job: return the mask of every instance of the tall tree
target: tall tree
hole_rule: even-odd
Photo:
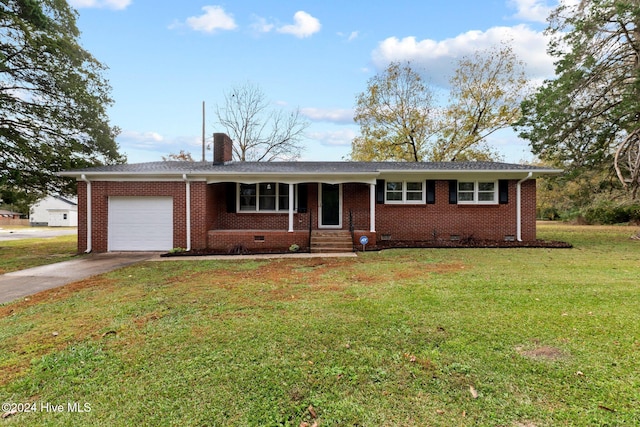
[[[367,89],[357,97],[354,120],[360,125],[361,135],[353,140],[351,157],[355,160],[448,161],[497,160],[501,156],[485,142],[488,136],[499,130],[510,127],[519,117],[520,109],[519,105],[527,85],[522,62],[518,60],[509,45],[505,44],[500,47],[477,52],[471,56],[461,58],[450,81],[450,97],[448,107],[437,107],[434,103],[434,91],[423,80],[419,72],[413,69],[411,64],[391,63],[384,72],[369,80]]]
[[[434,117],[435,111],[433,91],[423,80],[419,73],[412,69],[410,63],[402,64],[393,61],[382,74],[377,74],[369,80],[366,90],[357,96],[354,119],[360,126],[361,135],[353,139],[351,157],[355,161],[378,161],[387,160],[410,161],[420,161],[424,159],[428,143],[434,132]]]
[[[454,74],[450,80],[450,101],[441,120],[437,143],[432,148],[429,157],[434,160],[496,160],[501,156],[486,144],[486,138],[498,131],[512,126],[520,117],[520,105],[528,85],[523,63],[517,57],[509,44],[504,43],[500,46],[477,52],[460,60]]]
[[[70,168],[124,161],[114,140],[118,130],[109,125],[106,109],[112,102],[109,95],[110,87],[102,75],[105,67],[79,45],[79,32],[76,26],[77,13],[62,0],[1,0],[0,5],[0,147],[1,187],[14,187],[29,192],[69,192],[71,187],[69,180],[57,177],[56,172]]]
[[[575,5],[562,4],[552,13],[547,31],[552,38],[548,51],[556,59],[556,78],[545,81],[536,93],[522,104],[523,116],[516,127],[522,137],[530,141],[534,153],[544,160],[550,160],[567,169],[571,177],[592,169],[616,171],[623,185],[631,190],[631,197],[637,197],[640,184],[640,22],[640,0],[584,0]]]
[[[224,95],[224,105],[216,107],[216,115],[219,122],[233,141],[233,157],[239,161],[257,161],[294,160],[300,157],[302,149],[301,142],[305,131],[309,124],[300,114],[299,110],[289,112],[279,109],[273,108],[260,87],[254,84],[247,83],[233,88]]]

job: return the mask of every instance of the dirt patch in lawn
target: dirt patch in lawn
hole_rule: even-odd
[[[517,350],[521,356],[536,360],[548,360],[553,361],[562,359],[566,357],[565,353],[561,350],[555,347],[549,346],[541,346],[533,349],[527,350],[522,349],[524,348],[518,347]]]

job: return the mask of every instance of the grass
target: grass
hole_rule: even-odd
[[[65,236],[53,237],[44,239],[40,238],[13,240],[0,242],[0,274],[53,263],[67,260],[73,258],[77,252],[77,235],[69,235]]]
[[[21,412],[0,421],[0,425],[93,425],[97,426],[160,425],[316,425],[545,426],[638,425],[640,418],[640,291],[640,242],[627,238],[636,231],[628,227],[579,227],[545,224],[540,227],[539,238],[571,241],[575,249],[472,249],[394,250],[360,255],[357,259],[285,259],[269,261],[177,261],[140,264],[0,307],[0,401],[35,404],[36,412]],[[63,404],[62,414],[47,408]]]

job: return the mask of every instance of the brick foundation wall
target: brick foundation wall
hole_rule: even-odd
[[[286,252],[294,244],[299,245],[299,252],[306,252],[309,248],[309,235],[308,231],[298,231],[292,232],[272,230],[212,230],[208,232],[208,246],[211,250],[222,253],[234,253],[235,250],[247,250],[251,252]]]

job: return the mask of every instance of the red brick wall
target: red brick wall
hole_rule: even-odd
[[[452,235],[468,238],[502,240],[507,236],[516,236],[516,180],[509,182],[509,203],[504,205],[449,205],[448,200],[448,181],[436,181],[436,203],[432,205],[406,205],[376,204],[376,234],[370,233],[369,211],[370,195],[369,184],[343,184],[342,229],[349,229],[351,215],[355,231],[354,241],[357,245],[360,235],[368,235],[371,245],[381,240],[383,235],[395,240],[431,240],[435,238],[449,240]],[[227,213],[226,184],[207,184],[203,182],[191,182],[191,248],[198,249],[209,247],[227,251],[232,245],[273,249],[279,248],[286,250],[293,242],[304,248],[308,246],[309,220],[314,229],[318,228],[318,184],[313,182],[307,185],[307,212],[294,214],[294,233],[288,233],[288,213],[267,214],[261,213]],[[107,251],[108,197],[113,196],[172,196],[174,201],[174,247],[187,247],[186,228],[185,182],[117,182],[95,181],[92,185],[92,249],[97,252]],[[535,179],[522,183],[522,239],[526,241],[536,240],[535,198],[536,194]],[[86,208],[86,183],[79,181],[78,186],[78,252],[84,252],[87,247]],[[223,230],[244,230],[245,233],[222,233]],[[255,242],[255,236],[265,235],[265,242]],[[273,230],[277,233],[259,233],[258,230]]]
[[[504,240],[506,236],[516,236],[516,181],[509,182],[509,204],[477,205],[449,204],[449,189],[447,181],[436,181],[436,203],[427,205],[410,205],[378,204],[376,212],[376,229],[379,241],[384,234],[394,240],[431,240],[435,239],[450,240],[452,235],[458,236],[462,239],[469,238],[495,240]],[[535,181],[531,180],[522,184],[523,218],[522,235],[523,240],[535,240]]]
[[[211,225],[210,229],[223,230],[277,230],[288,231],[288,211],[275,213],[241,212],[234,213],[227,212],[227,193],[228,183],[221,183],[219,184],[211,184],[213,196],[208,205],[214,212],[211,217]],[[303,213],[294,212],[294,230],[299,231],[308,231],[309,227],[309,216],[312,208],[310,203],[307,212]],[[314,189],[314,196],[311,195],[312,188],[317,184],[308,184],[309,198],[310,202],[314,199],[314,206],[317,206],[317,196]],[[313,217],[317,214],[312,213]]]
[[[536,180],[528,180],[521,184],[522,223],[522,241],[532,241],[536,240]],[[512,185],[515,187],[515,180]],[[514,199],[512,203],[516,203]],[[511,190],[510,192],[510,198],[511,196]],[[511,204],[511,197],[510,199],[509,198]]]
[[[92,250],[96,252],[105,252],[108,248],[108,201],[111,196],[169,196],[173,198],[173,247],[187,247],[186,204],[186,183],[181,181],[171,182],[125,182],[91,181],[92,201]],[[208,220],[207,205],[209,198],[206,182],[191,182],[191,248],[196,249],[205,248],[207,241]],[[78,184],[78,252],[84,252],[87,248],[87,223],[86,206],[87,198],[86,183],[81,181]]]

